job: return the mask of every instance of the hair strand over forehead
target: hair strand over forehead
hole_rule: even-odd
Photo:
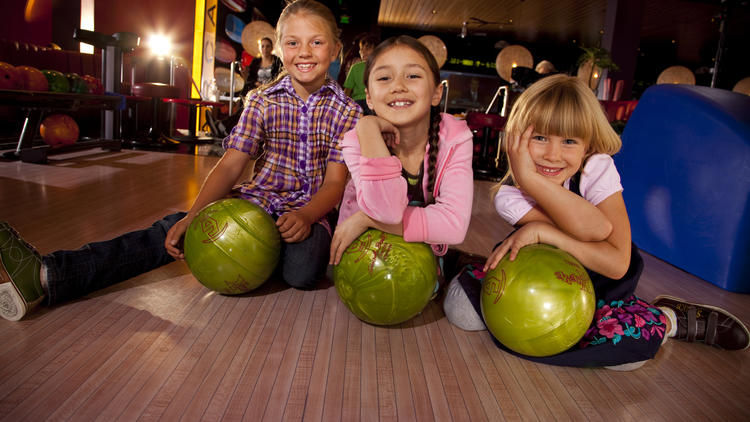
[[[596,153],[615,154],[621,148],[621,140],[609,123],[601,105],[590,89],[578,78],[565,75],[554,75],[543,78],[532,85],[521,94],[513,105],[506,127],[506,136],[515,136],[521,134],[528,126],[533,125],[536,132],[549,135],[580,138],[586,142],[588,151],[587,156]]]
[[[284,25],[287,19],[297,14],[308,14],[319,18],[324,24],[330,36],[334,43],[340,46],[341,42],[339,38],[339,31],[335,17],[328,7],[314,0],[297,0],[289,3],[280,14],[276,27],[276,40],[278,44],[283,36],[282,32]]]
[[[402,35],[389,38],[378,45],[370,54],[367,58],[363,76],[365,86],[367,87],[370,73],[376,61],[380,55],[392,48],[399,46],[410,48],[422,56],[427,63],[430,73],[433,77],[434,85],[438,85],[441,81],[439,68],[433,54],[418,40],[410,36]]]
[[[534,83],[519,96],[512,107],[504,132],[504,143],[522,134],[529,126],[533,126],[536,133],[582,139],[586,146],[586,152],[583,163],[593,154],[601,153],[611,155],[618,152],[622,145],[621,140],[610,124],[599,101],[585,83],[576,77],[559,74],[545,77]],[[513,178],[512,169],[508,168],[507,172],[500,183],[492,187],[493,194],[505,183]]]

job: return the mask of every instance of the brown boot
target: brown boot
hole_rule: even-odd
[[[724,350],[744,350],[750,346],[750,334],[747,328],[739,319],[723,309],[714,306],[692,303],[676,297],[660,295],[651,303],[655,306],[661,306],[670,308],[676,313],[678,323],[675,339],[691,342],[701,342]]]

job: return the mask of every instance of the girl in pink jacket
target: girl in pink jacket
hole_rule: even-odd
[[[472,134],[465,122],[439,112],[438,108],[442,95],[438,66],[429,50],[413,37],[399,36],[384,41],[369,55],[364,73],[367,104],[377,115],[362,117],[354,129],[346,133],[342,142],[343,155],[351,177],[344,194],[337,227],[332,240],[330,264],[337,265],[344,251],[355,239],[370,227],[401,236],[407,241],[429,243],[437,256],[445,255],[448,245],[462,243],[469,226],[473,196],[472,151]]]

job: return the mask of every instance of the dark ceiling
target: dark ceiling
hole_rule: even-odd
[[[383,27],[394,27],[448,34],[460,34],[464,25],[467,36],[482,36],[522,43],[560,43],[577,42],[588,45],[596,44],[606,28],[607,9],[618,2],[610,0],[434,0],[381,0],[377,23]],[[697,61],[699,52],[706,44],[718,41],[720,14],[723,8],[722,3],[733,5],[731,12],[732,26],[738,28],[737,33],[742,34],[750,23],[748,7],[737,1],[647,0],[644,4],[641,26],[631,29],[638,32],[643,43],[672,43],[677,50],[678,57],[685,61]],[[639,0],[620,0],[635,3]]]

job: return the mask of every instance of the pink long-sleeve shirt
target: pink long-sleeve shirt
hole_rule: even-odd
[[[469,226],[473,196],[473,174],[471,166],[473,149],[472,134],[465,122],[443,113],[439,134],[436,180],[433,194],[436,202],[425,207],[408,206],[407,191],[407,182],[402,176],[402,164],[396,156],[369,158],[361,156],[360,144],[355,129],[345,133],[342,143],[343,156],[352,178],[347,185],[340,209],[339,222],[343,221],[360,209],[373,219],[386,224],[403,223],[403,236],[405,241],[429,243],[437,255],[444,255],[448,245],[462,243]],[[429,144],[425,150],[423,188],[427,199]]]

